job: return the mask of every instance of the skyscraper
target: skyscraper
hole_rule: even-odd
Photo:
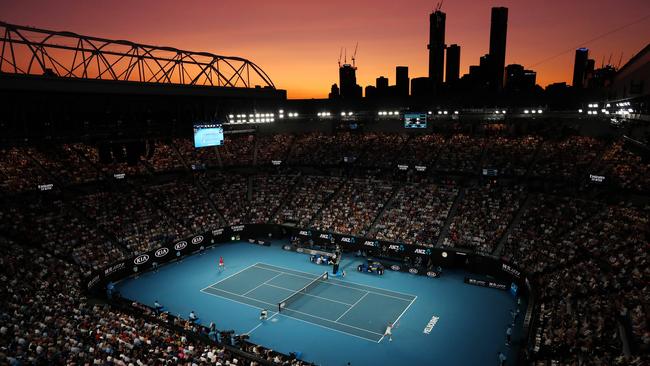
[[[409,96],[409,85],[408,66],[396,66],[396,86],[397,92],[399,96]]]
[[[340,94],[341,98],[346,99],[357,99],[361,98],[362,94],[362,88],[357,84],[356,79],[356,67],[349,64],[344,64],[339,68],[340,86]]]
[[[460,48],[457,44],[453,44],[447,47],[446,73],[445,80],[447,84],[456,82],[459,78],[460,68]]]
[[[489,48],[490,71],[488,79],[491,86],[494,90],[501,90],[503,87],[506,50],[507,29],[508,15],[508,8],[502,7],[493,7],[491,13],[490,43]]]
[[[573,73],[573,79],[572,86],[575,88],[583,88],[585,85],[586,76],[587,72],[588,55],[589,51],[587,48],[578,48],[575,52],[574,68]]]
[[[429,53],[429,78],[433,86],[437,87],[442,84],[443,80],[444,68],[445,33],[446,14],[439,10],[438,10],[430,14],[430,40],[428,45]]]

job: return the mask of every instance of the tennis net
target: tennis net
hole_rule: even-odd
[[[278,311],[281,312],[286,306],[311,290],[319,284],[319,282],[323,281],[328,279],[328,272],[325,272],[319,276],[312,281],[301,289],[296,292],[278,303]]]

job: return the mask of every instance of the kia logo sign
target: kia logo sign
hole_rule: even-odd
[[[430,271],[426,273],[427,276],[433,278],[437,277],[437,273],[432,271]]]
[[[149,259],[149,255],[145,254],[139,256],[134,259],[134,264],[136,265],[140,265],[146,263]]]
[[[417,274],[418,272],[419,271],[415,268],[410,268],[409,271],[409,273],[413,274]]]
[[[304,252],[303,248],[298,248],[295,250],[299,253],[303,253]]]
[[[183,250],[187,246],[187,242],[186,241],[182,241],[180,242],[179,242],[174,245],[174,249],[177,251]]]
[[[159,258],[163,257],[169,253],[169,249],[165,247],[161,248],[159,248],[159,249],[155,251],[155,257]]]
[[[198,244],[202,242],[204,238],[204,237],[200,235],[195,237],[191,239],[192,244]]]
[[[401,267],[397,265],[393,265],[389,268],[392,268],[390,269],[394,271],[398,271],[402,268]]]

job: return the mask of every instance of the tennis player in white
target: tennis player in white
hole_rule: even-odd
[[[389,340],[389,342],[392,342],[392,334],[393,324],[389,322],[386,328],[384,335],[384,337],[388,336]]]

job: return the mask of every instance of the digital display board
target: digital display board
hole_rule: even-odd
[[[217,146],[223,145],[224,140],[224,136],[223,127],[219,124],[194,124],[194,144],[196,148],[204,147]]]
[[[426,113],[404,113],[404,128],[427,128],[427,117]]]

